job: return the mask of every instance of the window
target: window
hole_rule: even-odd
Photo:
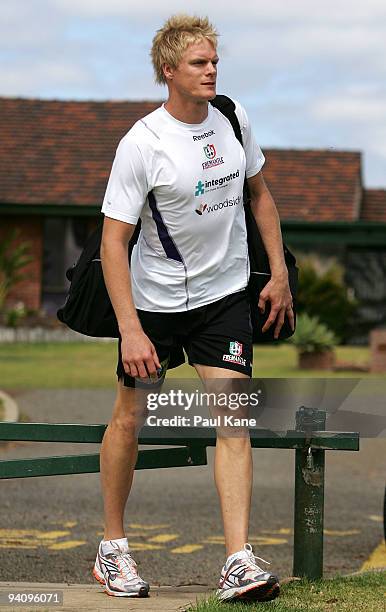
[[[81,252],[88,234],[91,219],[82,217],[69,218],[65,217],[48,217],[44,219],[43,242],[42,300],[42,308],[49,314],[55,314],[57,309],[63,304],[69,287],[69,282],[65,276],[66,270],[76,262]]]

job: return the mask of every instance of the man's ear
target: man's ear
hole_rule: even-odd
[[[162,69],[165,77],[167,81],[172,79],[173,77],[174,71],[172,67],[168,64],[166,64],[166,63],[162,65]]]

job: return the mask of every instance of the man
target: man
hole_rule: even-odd
[[[293,322],[292,301],[284,259],[278,213],[260,172],[265,159],[253,137],[246,113],[237,102],[236,109],[243,135],[243,148],[238,142],[227,118],[207,102],[216,96],[217,62],[217,34],[207,19],[178,15],[170,18],[154,37],[151,54],[157,82],[167,84],[169,96],[166,103],[136,123],[119,143],[102,207],[105,215],[101,254],[104,277],[119,325],[118,389],[112,417],[104,435],[100,459],[105,519],[104,540],[100,543],[93,574],[109,594],[117,596],[147,596],[150,586],[137,574],[137,566],[131,556],[123,525],[124,509],[131,486],[137,455],[137,437],[143,411],[134,387],[153,380],[161,384],[167,370],[184,362],[183,348],[204,384],[213,379],[248,380],[252,372],[252,348],[249,304],[245,290],[250,276],[242,195],[245,172],[251,189],[252,206],[270,261],[271,279],[260,295],[259,307],[264,310],[265,302],[270,301],[270,314],[263,331],[273,324],[278,337],[286,313]],[[218,595],[221,600],[244,598],[259,600],[273,599],[279,592],[278,578],[258,566],[247,539],[252,483],[252,456],[249,436],[218,436],[215,457],[215,480],[220,500],[226,546],[226,562],[222,570]],[[141,233],[132,254],[130,269],[127,262],[127,246],[140,217]],[[241,359],[232,358],[231,345],[236,347]]]

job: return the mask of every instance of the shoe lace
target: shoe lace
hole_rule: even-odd
[[[107,557],[111,557],[117,564],[122,576],[125,577],[132,578],[133,574],[138,577],[137,564],[128,552],[118,552],[116,553],[111,553],[110,555],[106,555]]]
[[[251,564],[253,564],[259,571],[263,572],[264,570],[260,567],[257,565],[256,560],[258,560],[270,565],[270,562],[267,561],[262,558],[255,555],[254,555],[252,547],[249,543],[245,543],[247,544],[244,544],[244,549],[247,553]]]

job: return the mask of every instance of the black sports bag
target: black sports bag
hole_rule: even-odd
[[[103,221],[90,236],[76,264],[67,270],[66,275],[71,284],[65,303],[57,312],[58,319],[76,332],[95,337],[119,337],[118,323],[105,285],[100,256],[100,249],[103,225]],[[270,308],[267,304],[263,315],[258,308],[259,295],[270,278],[270,270],[268,257],[250,206],[250,196],[246,178],[244,184],[244,205],[251,272],[248,287],[248,291],[251,307],[251,319],[253,331],[253,342],[257,343],[274,342],[275,323],[263,334],[261,330],[269,315]],[[228,118],[241,145],[242,137],[239,122],[235,113],[235,106],[232,100],[226,96],[218,95],[211,103]],[[292,295],[294,315],[296,321],[296,300],[298,271],[295,258],[285,245],[283,245],[284,253],[289,276],[289,283]],[[279,339],[285,339],[293,334],[287,316],[279,335]],[[140,219],[129,243],[128,254],[129,262],[132,249],[138,238],[141,224]]]
[[[250,263],[250,277],[248,285],[248,291],[251,309],[251,318],[254,343],[277,342],[274,337],[275,323],[273,323],[267,331],[262,334],[261,330],[270,314],[270,304],[266,302],[265,312],[261,313],[258,307],[260,293],[270,279],[271,275],[268,257],[250,205],[250,193],[247,181],[245,178],[243,193],[245,217],[248,240],[248,247]],[[230,121],[237,139],[243,146],[240,124],[235,112],[235,104],[229,97],[222,95],[217,95],[215,99],[211,101],[212,105],[219,109]],[[296,265],[296,259],[285,244],[283,244],[284,257],[288,272],[289,285],[293,300],[294,326],[296,326],[296,302],[298,279],[298,269]],[[279,334],[278,340],[286,339],[295,333],[291,328],[289,320],[286,314],[283,325]]]
[[[103,220],[87,240],[86,244],[77,262],[66,271],[66,277],[71,283],[65,303],[57,312],[58,319],[72,329],[85,335],[96,337],[119,337],[118,323],[105,284],[101,262],[100,251],[103,227]],[[128,259],[130,262],[131,251],[138,238],[141,224],[139,220],[129,244],[128,253]]]

